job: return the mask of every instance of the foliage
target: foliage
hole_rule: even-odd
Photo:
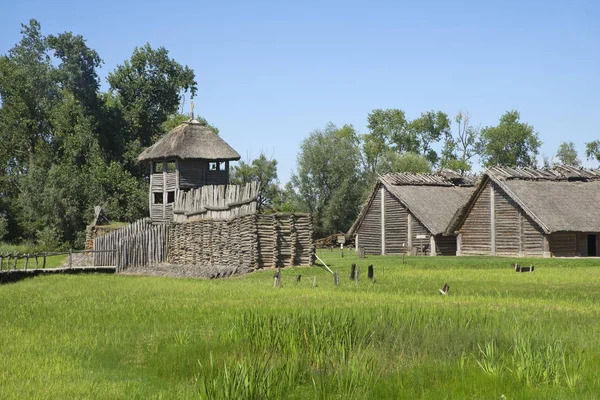
[[[232,168],[231,175],[231,183],[241,185],[255,181],[260,182],[260,188],[257,202],[259,211],[263,211],[271,209],[278,204],[280,196],[279,182],[277,176],[277,161],[273,159],[268,159],[264,153],[261,153],[259,157],[253,160],[249,163],[242,161],[237,165]]]
[[[587,145],[586,146],[586,158],[589,160],[595,159],[596,161],[600,162],[600,140],[596,140],[585,144]]]
[[[471,114],[467,111],[460,111],[455,118],[457,125],[457,131],[455,136],[448,135],[445,141],[440,162],[440,166],[451,170],[458,171],[461,175],[466,172],[471,171],[472,167],[471,159],[478,154],[477,144],[480,139],[480,128],[471,125]]]
[[[347,230],[357,216],[365,188],[360,169],[360,151],[357,145],[358,135],[350,124],[338,129],[334,124],[329,124],[322,130],[315,130],[303,141],[297,159],[298,171],[291,179],[292,184],[297,192],[300,211],[306,211],[313,214],[315,233],[319,236]]]
[[[320,267],[283,268],[281,288],[273,289],[272,270],[261,271],[235,279],[205,280],[94,274],[43,276],[0,287],[3,317],[0,321],[0,398],[282,398],[297,399],[346,398],[361,399],[384,398],[415,399],[463,398],[518,399],[592,399],[600,392],[597,366],[600,355],[598,310],[600,272],[594,259],[522,259],[522,264],[537,266],[534,274],[516,274],[509,264],[512,260],[499,257],[404,257],[372,256],[361,260],[352,252],[322,250],[318,255],[342,278],[336,287],[330,274]],[[354,262],[364,271],[358,284],[346,278]],[[368,281],[364,272],[370,263],[375,266],[375,283]],[[437,290],[447,281],[451,288],[448,296],[441,296]]]
[[[481,134],[481,139],[479,146],[484,166],[490,166],[497,165],[509,167],[535,167],[537,154],[542,143],[539,139],[538,134],[534,131],[534,127],[526,123],[520,121],[520,115],[518,111],[508,111],[500,117],[499,124],[495,127],[489,126],[482,129]]]
[[[564,142],[561,143],[557,152],[556,157],[561,164],[565,165],[576,166],[576,167],[581,166],[581,162],[578,158],[577,152],[575,146],[573,142]]]
[[[123,65],[118,65],[115,71],[109,73],[107,78],[111,92],[115,93],[118,101],[122,107],[125,120],[128,125],[128,140],[139,141],[142,147],[146,147],[152,144],[162,132],[161,125],[172,114],[176,112],[181,100],[181,92],[190,92],[192,99],[196,93],[197,87],[193,70],[183,66],[168,57],[168,52],[163,46],[155,50],[148,43],[140,48],[136,47],[130,60],[126,60]]]
[[[425,157],[415,153],[409,152],[401,154],[391,151],[389,151],[384,155],[377,168],[377,174],[384,174],[392,172],[432,173],[432,166],[429,160]]]
[[[143,148],[164,132],[163,125],[177,110],[181,94],[189,91],[193,97],[197,89],[193,71],[170,59],[165,48],[154,49],[148,45],[135,49],[133,56],[109,75],[110,93],[101,93],[97,71],[103,62],[95,50],[88,47],[84,38],[69,32],[44,37],[39,22],[33,20],[22,26],[22,39],[0,59],[0,213],[8,231],[5,238],[9,240],[37,240],[46,244],[80,246],[86,222],[91,219],[94,205],[102,205],[109,218],[130,221],[140,218],[147,212],[147,168],[137,164],[136,159]]]
[[[447,139],[451,137],[450,132],[450,120],[447,114],[440,111],[436,112],[431,111],[422,113],[420,117],[412,121],[409,125],[409,130],[413,133],[412,136],[417,138],[419,153],[427,159],[433,165],[437,164],[439,157],[436,151],[431,148],[431,143],[436,143],[443,139]]]

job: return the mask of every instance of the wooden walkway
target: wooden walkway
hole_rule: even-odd
[[[40,275],[59,274],[70,274],[93,273],[116,273],[116,266],[81,266],[79,267],[64,267],[54,268],[32,269],[21,269],[5,270],[0,272],[0,284],[15,282],[24,279]]]

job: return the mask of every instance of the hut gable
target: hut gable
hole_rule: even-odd
[[[433,237],[443,234],[457,209],[462,206],[472,191],[473,179],[455,174],[430,174],[392,173],[379,177],[357,219],[348,232],[348,236],[357,235],[356,245],[364,248],[368,254],[398,254],[411,251],[416,248],[423,254],[433,251],[445,251],[454,255],[455,239],[447,240],[440,239],[437,250]]]
[[[560,166],[553,169],[519,169],[496,167],[491,168],[484,172],[480,185],[462,209],[458,211],[450,226],[448,231],[456,231],[462,227],[472,207],[489,181],[493,182],[500,191],[505,194],[506,201],[518,206],[527,217],[533,222],[545,233],[565,231],[569,232],[600,232],[600,215],[597,211],[597,206],[600,202],[600,169],[588,169]]]

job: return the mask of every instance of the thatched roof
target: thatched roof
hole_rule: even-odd
[[[157,142],[143,151],[138,158],[138,162],[169,158],[190,159],[225,160],[238,160],[242,157],[211,129],[206,125],[195,120],[184,122],[172,130]]]
[[[431,233],[435,235],[444,233],[457,210],[466,202],[473,190],[472,183],[474,178],[457,176],[445,177],[442,173],[434,174],[392,173],[380,177],[371,192],[368,200],[355,222],[348,232],[348,236],[353,235],[359,227],[367,212],[378,190],[382,185],[407,208],[411,214],[419,220]]]
[[[528,215],[546,234],[561,231],[592,232],[600,232],[600,169],[588,169],[565,166],[559,166],[554,168],[537,170],[494,167],[485,171],[479,186],[464,207],[458,211],[449,227],[448,232],[454,232],[461,227],[469,211],[483,189],[490,180],[495,183],[520,206],[524,213]]]

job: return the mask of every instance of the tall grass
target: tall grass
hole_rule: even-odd
[[[501,398],[593,398],[600,390],[600,377],[595,366],[600,364],[600,313],[598,309],[600,272],[596,260],[537,260],[534,274],[518,274],[509,268],[512,260],[489,258],[419,258],[373,257],[361,260],[348,253],[323,252],[319,255],[345,278],[352,263],[375,264],[376,282],[343,280],[335,287],[331,276],[319,267],[282,269],[283,288],[272,288],[272,271],[264,271],[238,278],[213,281],[145,277],[93,275],[40,277],[0,287],[0,344],[0,398],[290,398],[294,399],[347,398]],[[448,296],[440,296],[437,291],[446,282],[451,288]],[[305,277],[296,285],[298,273]]]

